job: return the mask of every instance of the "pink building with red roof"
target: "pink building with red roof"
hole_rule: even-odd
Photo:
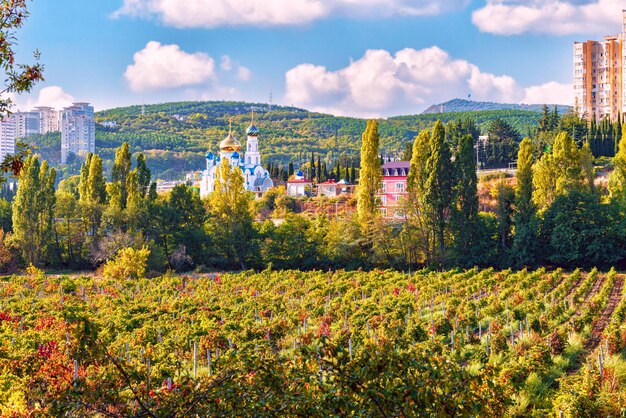
[[[386,163],[382,165],[383,176],[381,188],[378,195],[381,201],[381,211],[384,218],[391,218],[402,217],[404,212],[402,206],[402,202],[405,201],[408,195],[407,190],[407,182],[410,165],[410,161],[396,161]]]

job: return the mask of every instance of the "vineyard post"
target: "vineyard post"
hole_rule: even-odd
[[[601,379],[603,375],[603,362],[601,354],[598,354],[598,361],[600,377]]]
[[[193,345],[193,374],[195,380],[197,377],[197,342],[194,342]]]
[[[79,361],[75,360],[73,362],[73,367],[74,371],[73,380],[75,382],[77,382],[78,378],[79,367],[78,366],[78,362]]]
[[[209,372],[209,376],[212,376],[212,367],[211,354],[210,349],[207,349],[207,363]]]
[[[151,361],[149,357],[146,360],[147,374],[147,378],[146,389],[148,394],[148,398],[147,398],[149,401],[149,396],[151,383],[150,379],[151,371]]]
[[[482,339],[482,324],[479,320],[479,339]]]

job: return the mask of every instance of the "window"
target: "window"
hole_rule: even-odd
[[[395,188],[396,192],[401,193],[403,193],[405,189],[405,185],[404,182],[397,182],[395,186]]]
[[[382,186],[381,189],[382,193],[386,193],[387,191],[386,182],[382,182]]]
[[[386,205],[387,203],[387,201],[386,196],[382,195],[384,196],[380,196],[381,202],[382,205]]]

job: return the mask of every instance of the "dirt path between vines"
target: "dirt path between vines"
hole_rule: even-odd
[[[607,304],[601,316],[593,323],[593,327],[590,336],[585,343],[585,351],[591,351],[597,347],[601,341],[603,331],[608,324],[613,313],[613,312],[621,300],[622,296],[622,290],[624,282],[624,277],[622,276],[616,278],[615,284],[612,290]]]
[[[575,284],[574,282],[574,284],[570,290],[564,298],[564,300],[569,300],[573,295],[576,291],[586,276],[586,275],[581,274],[579,278]]]

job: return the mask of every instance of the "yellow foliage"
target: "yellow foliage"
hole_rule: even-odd
[[[44,271],[36,267],[31,263],[26,269],[25,271],[29,276],[34,277],[43,277],[44,273]]]
[[[135,279],[142,278],[145,272],[148,258],[150,254],[150,250],[145,245],[142,249],[127,248],[121,249],[114,260],[107,261],[103,268],[103,274],[105,278],[114,280]]]

